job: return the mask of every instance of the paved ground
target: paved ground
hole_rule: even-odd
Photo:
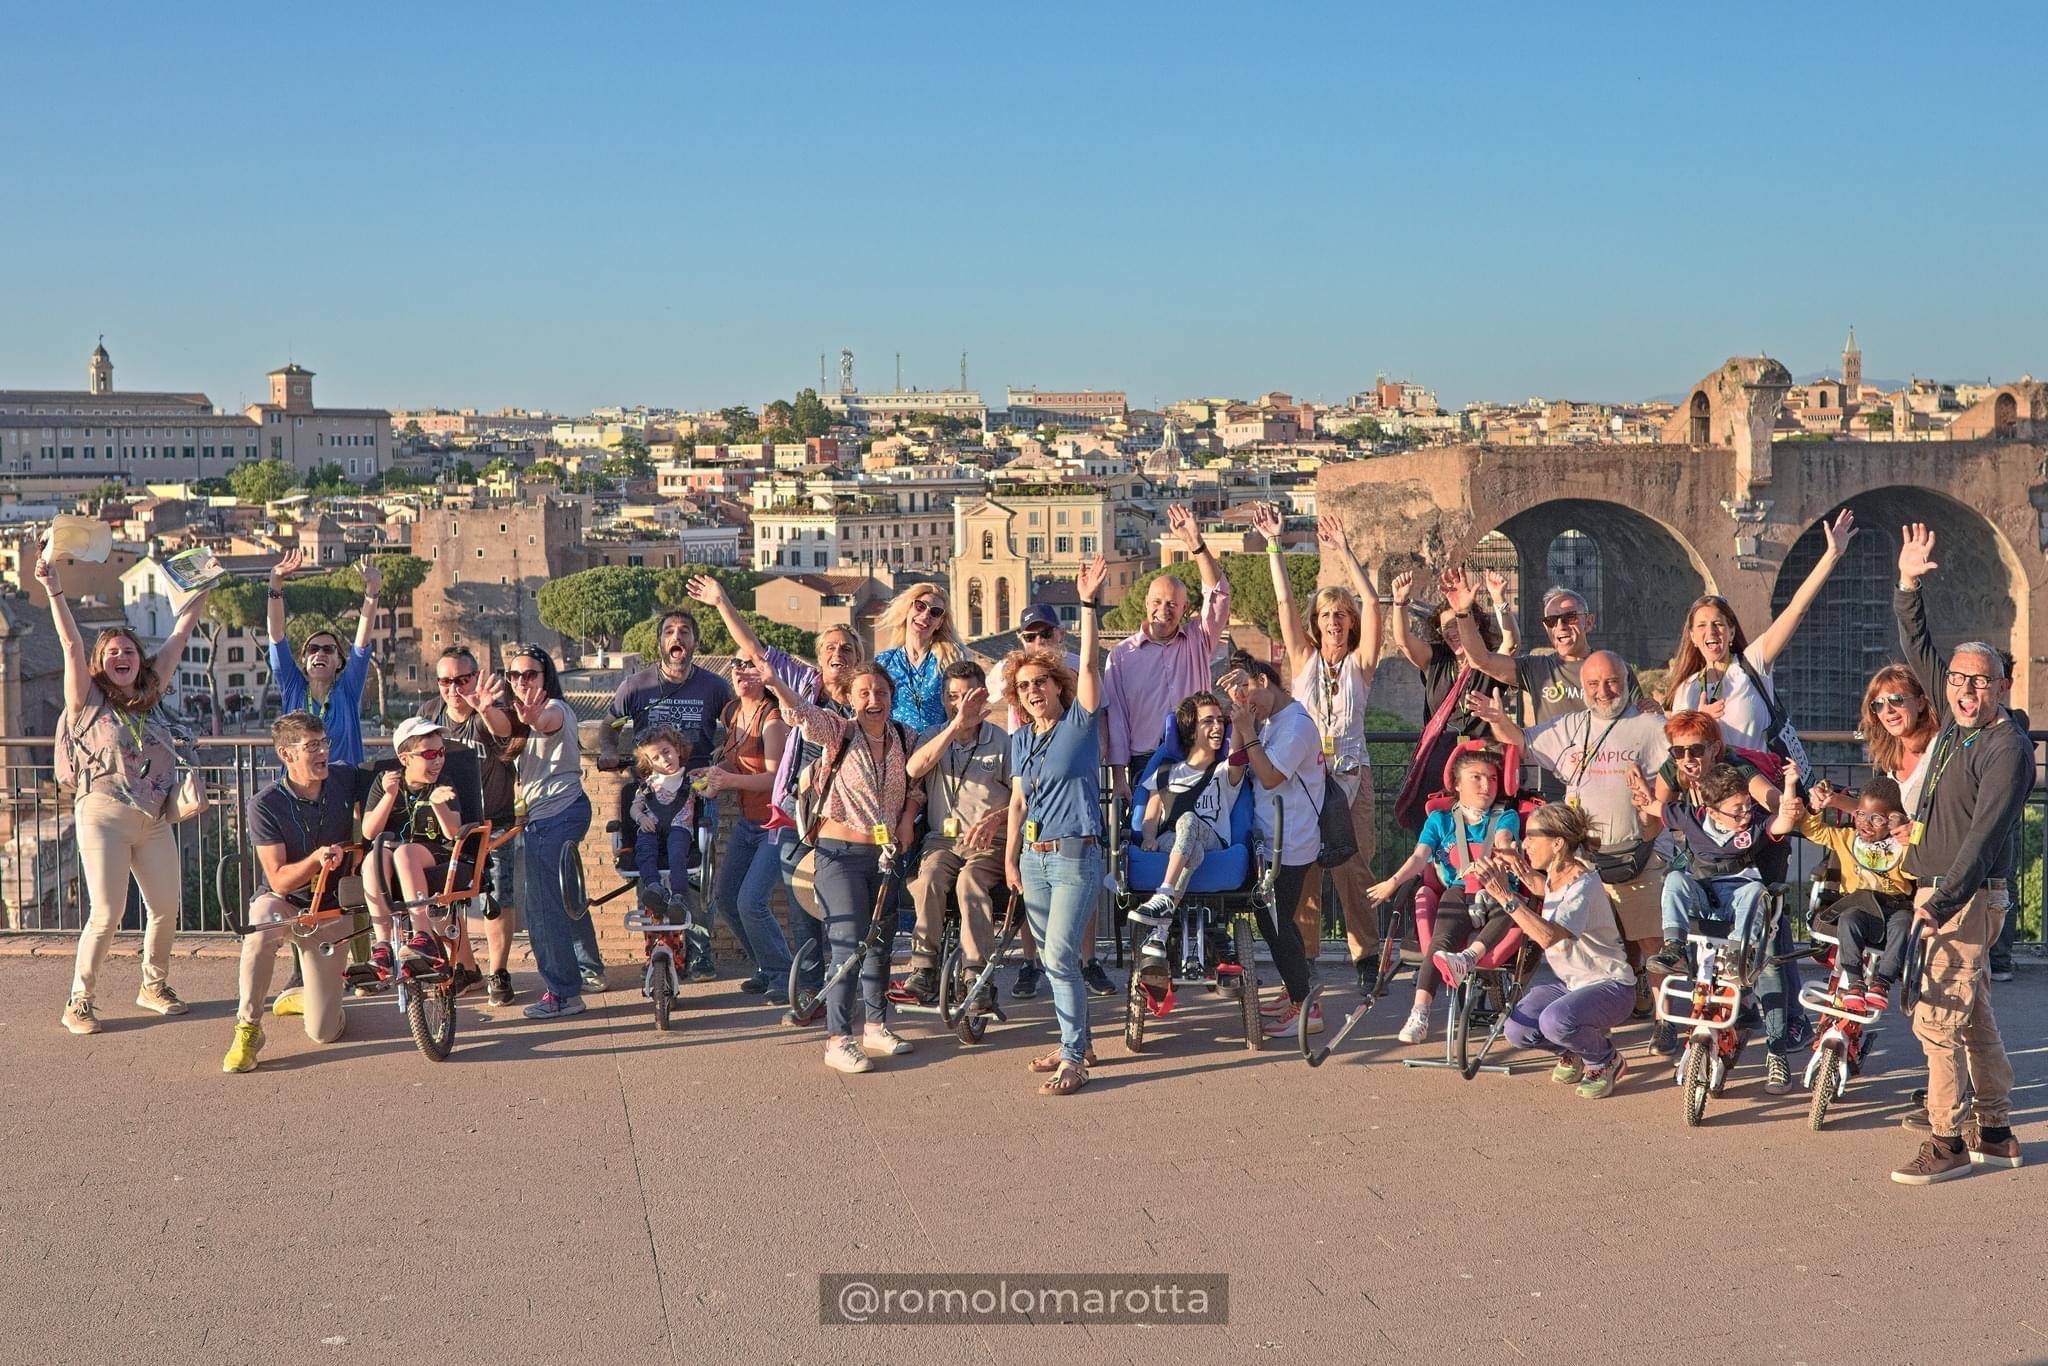
[[[2048,1358],[2041,1229],[2048,1188],[2048,972],[2033,967],[1999,995],[2020,1078],[2019,1125],[2039,1165],[1918,1190],[1885,1179],[1915,1144],[1894,1122],[1919,1054],[1901,1025],[1824,1134],[1807,1131],[1804,1096],[1765,1097],[1754,1053],[1699,1131],[1683,1130],[1676,1088],[1644,1064],[1609,1102],[1585,1103],[1538,1073],[1472,1080],[1396,1066],[1395,1008],[1318,1073],[1287,1052],[1244,1053],[1218,1001],[1193,1000],[1143,1059],[1127,1058],[1099,1001],[1103,1064],[1078,1097],[1041,1099],[1022,1066],[1051,1033],[1046,1000],[971,1052],[914,1018],[917,1052],[863,1078],[826,1072],[815,1033],[787,1030],[724,982],[694,987],[686,1026],[663,1037],[635,992],[613,992],[589,1016],[545,1026],[465,1007],[457,1054],[439,1066],[414,1053],[389,1002],[351,1005],[347,1039],[321,1050],[279,1021],[259,1072],[224,1077],[232,964],[180,963],[177,984],[197,1004],[190,1017],[161,1021],[125,1005],[133,959],[108,964],[106,1034],[77,1040],[55,1026],[69,967],[58,960],[0,959],[0,1103],[8,1171],[0,1190],[0,1361],[296,1362],[1129,1360],[1638,1361],[1657,1356],[1734,1361],[1976,1362]],[[1231,1272],[1227,1328],[820,1328],[817,1273],[933,1270]]]

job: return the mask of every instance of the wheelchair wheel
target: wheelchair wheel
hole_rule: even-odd
[[[1134,964],[1127,977],[1124,1006],[1124,1042],[1131,1053],[1142,1053],[1145,1041],[1144,1035],[1147,1010],[1144,996],[1141,989],[1139,974]]]
[[[1447,1011],[1446,1036],[1448,1054],[1462,1076],[1469,1080],[1475,1074],[1470,1065],[1470,1038],[1471,1024],[1470,1013],[1475,993],[1475,979],[1469,978],[1450,992]],[[1432,971],[1433,967],[1426,965],[1417,971]]]
[[[559,863],[561,900],[565,914],[572,921],[582,921],[588,914],[588,900],[580,849],[576,843],[567,843],[562,846]]]
[[[1710,1042],[1705,1039],[1693,1039],[1687,1043],[1680,1070],[1680,1085],[1684,1100],[1685,1122],[1688,1127],[1697,1127],[1702,1121],[1709,1089],[1712,1060]]]
[[[672,1013],[675,1002],[675,989],[666,960],[655,963],[650,994],[653,1007],[655,1027],[660,1033],[670,1030]]]
[[[1405,930],[1401,910],[1397,907],[1390,912],[1386,925],[1382,927],[1378,961],[1373,990],[1375,1000],[1385,995],[1403,964],[1403,941]]]
[[[808,1016],[815,1003],[815,995],[801,986],[802,978],[817,954],[817,941],[806,941],[793,956],[787,982],[787,995],[790,1005],[790,1015],[793,1020]]]
[[[1830,1107],[1839,1094],[1842,1060],[1840,1046],[1830,1044],[1823,1047],[1813,1083],[1808,1119],[1810,1129],[1817,1132],[1823,1128]]]
[[[938,990],[937,1007],[943,1024],[949,1029],[956,1026],[962,1013],[966,994],[972,984],[966,975],[964,956],[958,944],[949,937],[938,970]]]
[[[1263,1023],[1256,975],[1253,969],[1255,944],[1253,923],[1250,915],[1240,915],[1233,924],[1234,946],[1240,968],[1239,981],[1239,998],[1241,1021],[1245,1036],[1245,1047],[1250,1051],[1260,1051],[1263,1044]]]
[[[437,1062],[446,1060],[452,1050],[456,1027],[454,1002],[446,981],[409,988],[406,993],[405,1012],[409,1030],[420,1051],[429,1059]]]

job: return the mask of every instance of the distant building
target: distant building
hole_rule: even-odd
[[[874,574],[893,569],[941,569],[954,550],[951,510],[957,497],[978,496],[984,485],[978,473],[955,467],[900,467],[886,472],[887,477],[842,475],[780,474],[756,482],[753,488],[753,568],[769,572],[819,571],[857,568]]]
[[[865,655],[873,655],[873,621],[893,595],[888,585],[867,574],[803,574],[779,575],[760,584],[755,591],[755,611],[769,620],[801,630],[815,633],[834,626],[845,626],[858,633]]]
[[[279,460],[300,473],[325,464],[338,465],[350,480],[369,480],[390,466],[394,451],[390,413],[383,409],[320,408],[313,403],[312,372],[293,362],[269,373],[271,401],[249,406],[245,415],[260,428],[260,455]]]
[[[430,562],[429,574],[413,595],[412,610],[422,660],[433,660],[446,645],[463,642],[494,661],[502,645],[532,640],[558,650],[564,642],[541,625],[535,600],[542,584],[585,568],[581,506],[544,497],[521,505],[487,505],[468,510],[425,510],[413,528],[413,554]]]
[[[1048,424],[1062,426],[1095,425],[1123,419],[1128,410],[1125,391],[1046,391],[1010,388],[1006,392],[1007,421],[1013,426],[1029,430]]]
[[[879,423],[892,424],[898,419],[923,414],[957,417],[979,427],[986,422],[987,410],[979,392],[965,389],[925,391],[914,390],[868,394],[849,392],[824,395],[823,402],[828,409],[859,429],[866,430]]]

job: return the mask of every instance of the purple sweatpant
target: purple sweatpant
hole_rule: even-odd
[[[1574,1055],[1590,1067],[1604,1067],[1615,1052],[1608,1034],[1631,1017],[1637,992],[1633,983],[1607,982],[1568,991],[1561,982],[1551,979],[1531,985],[1511,1013],[1504,1031],[1507,1039],[1516,1046]]]

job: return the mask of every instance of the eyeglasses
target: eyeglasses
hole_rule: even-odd
[[[329,753],[331,746],[331,740],[324,738],[303,740],[295,748],[297,753],[310,757],[316,755]]]
[[[1892,693],[1876,696],[1871,701],[1872,709],[1904,709],[1915,699],[1908,695]]]
[[[1670,745],[1670,753],[1674,758],[1682,759],[1705,758],[1711,751],[1711,747],[1706,744],[1692,744],[1678,745]]]
[[[543,671],[539,669],[528,669],[524,670],[506,669],[505,675],[509,680],[521,682],[543,678]]]
[[[426,749],[417,749],[411,750],[401,757],[408,758],[415,758],[427,762],[439,761],[444,758],[446,751],[445,747]]]
[[[1025,676],[1020,674],[1016,680],[1016,686],[1020,691],[1048,684],[1052,681],[1049,675],[1037,675]]]
[[[1051,639],[1051,631],[1039,629],[1020,633],[1020,640],[1027,644],[1035,644]]]
[[[441,687],[460,686],[468,684],[478,676],[478,671],[474,670],[451,677],[437,678],[437,685]]]
[[[2003,679],[1951,670],[1946,675],[1947,685],[1956,688],[1980,692],[1988,691]]]
[[[1732,809],[1724,806],[1710,808],[1725,820],[1733,822],[1746,821],[1756,809],[1753,801],[1745,797],[1740,804]]]
[[[309,644],[304,647],[303,653],[309,658],[316,655],[326,654],[338,656],[340,652],[339,647],[331,644],[321,643],[319,644]]]
[[[1542,616],[1542,623],[1547,628],[1554,628],[1565,625],[1578,623],[1581,618],[1581,613],[1574,611]]]
[[[931,617],[945,617],[947,608],[937,599],[928,597],[919,599],[911,605],[911,610],[913,614],[921,613]]]

